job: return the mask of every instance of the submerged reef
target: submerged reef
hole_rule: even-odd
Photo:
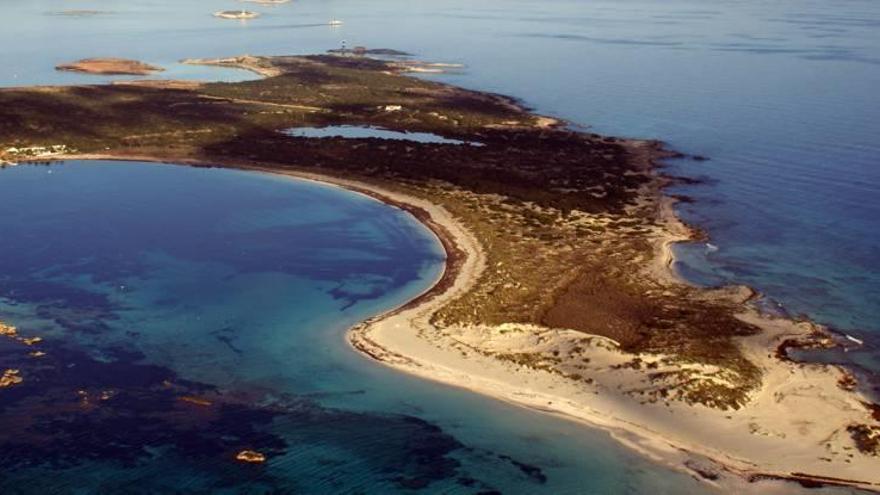
[[[360,449],[348,439],[373,434],[382,436],[382,449],[377,450],[365,444],[357,456],[381,467],[377,469],[386,472],[390,483],[409,488],[422,488],[441,480],[472,479],[476,486],[489,486],[460,471],[460,463],[450,455],[467,448],[435,426],[414,417],[350,412],[323,407],[310,398],[286,394],[283,400],[266,400],[260,392],[219,388],[214,385],[183,380],[169,369],[145,363],[143,354],[122,348],[86,348],[50,339],[39,344],[44,354],[39,360],[28,356],[14,340],[0,340],[0,360],[18,368],[3,375],[2,381],[20,380],[0,394],[0,465],[8,474],[0,478],[0,487],[14,488],[15,480],[42,469],[65,470],[106,463],[128,467],[136,472],[156,461],[159,452],[183,466],[191,466],[214,488],[229,486],[258,486],[293,489],[290,480],[272,470],[271,461],[304,446],[327,444],[345,450]]]

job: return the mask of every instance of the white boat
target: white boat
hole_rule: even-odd
[[[343,21],[335,19],[328,21],[328,25],[333,26],[338,26],[343,24]]]
[[[243,10],[238,11],[234,10],[220,11],[214,13],[215,17],[227,19],[251,19],[259,17],[259,13],[249,11]]]

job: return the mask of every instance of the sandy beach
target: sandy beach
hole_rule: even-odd
[[[825,331],[815,324],[770,317],[744,305],[740,318],[763,329],[760,334],[739,339],[742,350],[763,372],[762,387],[739,410],[724,410],[674,401],[662,402],[639,398],[639,391],[653,387],[648,369],[664,371],[660,355],[639,355],[646,366],[642,370],[625,366],[633,357],[611,339],[570,330],[515,324],[439,329],[430,319],[439,309],[472,288],[486,268],[486,257],[478,240],[447,210],[428,201],[373,184],[307,172],[280,172],[253,162],[233,161],[222,163],[192,159],[173,162],[203,166],[223,166],[275,174],[337,186],[406,210],[435,234],[447,253],[446,269],[429,290],[399,308],[360,323],[348,331],[349,344],[369,358],[418,377],[461,388],[608,431],[615,439],[656,461],[688,472],[709,484],[725,490],[766,493],[785,492],[792,480],[805,486],[840,485],[880,491],[880,460],[852,448],[848,425],[872,421],[863,396],[840,386],[848,372],[834,365],[802,364],[779,358],[776,349],[786,341],[814,338]],[[582,346],[589,357],[589,383],[491,357],[500,351],[555,350]],[[655,239],[657,257],[646,265],[646,272],[663,279],[663,283],[683,283],[669,268],[671,243],[686,239],[691,231],[674,216],[670,197],[658,201],[658,214],[668,231]],[[154,157],[89,154],[57,157],[74,160],[129,160],[167,162]],[[707,297],[737,298],[742,304],[753,294],[743,287],[707,292]],[[692,365],[709,377],[715,371],[704,365]]]
[[[0,91],[0,194],[5,203],[0,248],[0,443],[5,444],[0,493],[234,492],[548,494],[880,494],[880,167],[880,91],[880,2],[544,2],[302,2],[287,0],[235,0],[222,5],[161,0],[111,7],[53,1],[8,3]]]
[[[708,482],[729,487],[763,479],[788,479],[880,489],[880,460],[848,448],[847,424],[870,421],[861,396],[838,387],[847,372],[835,366],[796,363],[779,359],[774,351],[786,339],[805,338],[823,330],[813,324],[768,317],[744,306],[741,318],[762,328],[762,334],[740,340],[745,354],[763,370],[763,387],[744,408],[734,411],[722,411],[698,405],[645,403],[619,391],[652,386],[645,372],[616,368],[627,359],[614,341],[600,336],[589,336],[593,386],[578,385],[553,373],[513,365],[479,354],[481,348],[518,350],[566,345],[583,341],[585,335],[574,331],[512,325],[461,329],[457,332],[441,331],[431,324],[431,314],[474,284],[486,266],[479,242],[443,209],[384,191],[375,192],[396,202],[414,205],[430,214],[431,224],[442,226],[441,234],[465,256],[444,276],[455,279],[422,303],[380,316],[351,329],[350,340],[355,347],[371,357],[403,371],[546,412],[561,415],[609,430],[616,438],[651,457],[695,472]],[[652,265],[670,283],[681,283],[670,269],[670,244],[686,238],[687,227],[669,216],[672,204],[665,198],[660,212],[671,227],[668,237],[658,240],[658,257]],[[757,491],[767,489],[766,482],[750,487]]]
[[[792,480],[805,486],[838,485],[880,490],[880,412],[857,388],[857,379],[837,366],[797,363],[787,358],[786,349],[833,345],[832,334],[817,325],[764,316],[748,303],[757,295],[745,286],[706,290],[684,284],[671,270],[673,243],[699,237],[677,218],[664,188],[676,179],[662,175],[662,160],[677,155],[658,142],[571,131],[559,122],[531,113],[511,98],[412,78],[385,62],[363,57],[233,57],[201,62],[251,68],[267,78],[241,83],[191,85],[174,89],[139,85],[0,90],[18,124],[4,126],[11,137],[4,153],[12,160],[106,159],[135,160],[245,169],[334,184],[408,211],[436,235],[448,255],[445,270],[431,289],[399,308],[359,324],[348,333],[351,344],[368,357],[405,372],[604,429],[641,453],[729,491],[788,489]],[[332,125],[369,125],[392,130],[426,132],[483,146],[465,146],[397,140],[293,137],[286,129]],[[61,142],[50,141],[60,130],[71,131],[59,114],[38,103],[48,98],[106,118],[118,125],[76,128]]]

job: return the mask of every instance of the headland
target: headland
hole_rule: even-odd
[[[350,333],[351,344],[368,356],[407,372],[604,428],[629,445],[715,485],[764,488],[771,480],[793,480],[806,485],[847,485],[880,491],[878,447],[880,412],[855,386],[853,376],[837,366],[792,362],[785,348],[834,345],[833,335],[813,323],[767,317],[748,304],[756,295],[743,286],[709,290],[686,285],[669,271],[669,245],[695,234],[672,213],[672,200],[662,192],[673,179],[662,175],[662,160],[676,155],[655,141],[617,138],[573,131],[557,120],[533,114],[514,99],[409,77],[400,64],[360,57],[318,55],[303,57],[240,57],[198,62],[246,68],[264,75],[262,80],[234,83],[142,84],[0,89],[0,158],[13,163],[27,158],[7,151],[38,148],[64,150],[38,157],[42,160],[73,158],[132,159],[263,170],[336,184],[408,210],[439,236],[447,253],[447,269],[431,290],[402,307],[356,326]],[[365,138],[290,136],[287,128],[353,125],[429,133],[482,146]]]

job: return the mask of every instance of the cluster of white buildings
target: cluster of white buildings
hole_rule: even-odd
[[[46,158],[58,155],[73,153],[77,151],[63,144],[56,144],[58,145],[22,147],[11,147],[7,148],[0,153],[0,165],[14,165],[17,160],[22,160]]]
[[[16,157],[23,157],[36,158],[68,153],[72,151],[67,145],[62,144],[58,145],[25,147],[13,147],[7,148],[4,152],[7,156]]]

